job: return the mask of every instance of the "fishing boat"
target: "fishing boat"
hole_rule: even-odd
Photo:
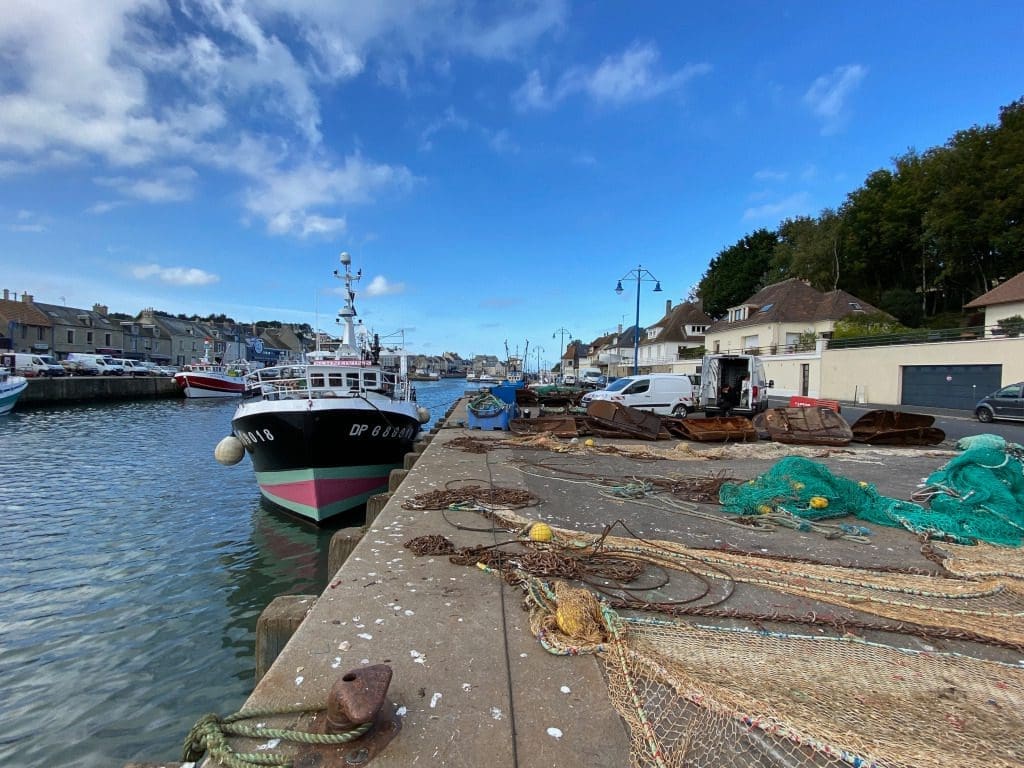
[[[359,508],[373,495],[387,489],[390,471],[401,467],[423,423],[429,420],[429,411],[416,405],[415,394],[402,370],[388,370],[380,365],[380,338],[375,334],[371,345],[362,348],[356,341],[355,326],[354,285],[362,276],[351,272],[351,256],[341,253],[342,271],[334,274],[344,281],[346,301],[339,313],[344,335],[334,353],[311,353],[303,363],[268,367],[252,372],[245,379],[245,391],[232,419],[233,434],[251,458],[261,495],[269,504],[316,523]]]
[[[250,371],[247,361],[240,361],[229,364],[214,363],[210,356],[212,345],[211,340],[205,340],[203,357],[199,361],[183,366],[182,370],[174,374],[174,380],[187,398],[232,397],[242,396],[245,388],[244,378]]]
[[[0,367],[0,416],[9,413],[14,407],[19,397],[26,388],[28,383],[26,378],[19,376],[11,375],[7,368]]]

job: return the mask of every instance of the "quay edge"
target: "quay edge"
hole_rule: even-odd
[[[80,402],[100,402],[137,399],[182,398],[183,394],[172,378],[166,377],[120,377],[108,376],[85,377],[28,378],[28,386],[18,401],[15,412],[24,408],[45,407]]]

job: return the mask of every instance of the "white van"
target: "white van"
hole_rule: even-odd
[[[766,379],[763,363],[758,356],[742,354],[713,354],[703,357],[699,403],[707,416],[715,416],[726,412],[737,415],[752,416],[767,409],[769,388],[774,386],[774,382]],[[727,385],[734,394],[732,399],[727,399],[723,389]]]
[[[63,367],[55,363],[50,356],[31,353],[4,353],[2,365],[10,370],[14,374],[27,377],[61,376],[65,373]]]
[[[114,364],[112,358],[103,355],[87,353],[69,353],[67,360],[75,365],[76,372],[88,375],[120,375],[125,372],[122,366]]]
[[[656,373],[619,378],[604,389],[588,393],[581,400],[584,406],[596,400],[606,400],[663,415],[671,415],[682,419],[696,408],[694,387],[691,380],[686,374],[672,374]]]

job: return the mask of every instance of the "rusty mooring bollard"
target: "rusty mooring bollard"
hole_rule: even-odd
[[[325,727],[327,733],[336,733],[348,730],[353,726],[373,721],[384,704],[393,673],[389,666],[380,664],[356,669],[348,672],[335,682],[328,696]]]
[[[335,681],[328,696],[326,713],[317,730],[326,734],[345,733],[360,725],[373,724],[368,731],[345,745],[307,745],[297,754],[293,764],[294,768],[349,768],[363,765],[379,754],[401,729],[401,720],[386,707],[387,695],[393,672],[389,666],[381,664],[351,670]]]

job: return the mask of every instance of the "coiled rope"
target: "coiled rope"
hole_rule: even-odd
[[[259,739],[278,740],[310,745],[342,745],[357,739],[369,731],[373,723],[360,724],[343,733],[321,734],[298,730],[241,724],[240,721],[285,714],[313,713],[323,708],[303,707],[290,709],[242,711],[226,717],[212,713],[202,716],[191,729],[183,745],[183,761],[195,762],[206,753],[225,768],[251,768],[255,766],[270,766],[274,768],[291,768],[293,762],[291,757],[274,751],[262,750],[257,753],[235,752],[227,742],[227,735],[241,736]]]

